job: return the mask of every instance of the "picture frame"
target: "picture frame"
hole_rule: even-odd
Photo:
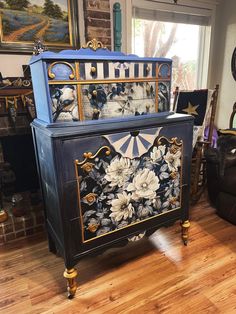
[[[20,1],[6,0],[2,0],[0,3],[0,53],[32,54],[35,41],[41,40],[48,50],[54,51],[58,51],[66,49],[76,49],[80,48],[78,10],[77,0],[21,0],[22,5],[20,9],[17,5],[19,5]]]

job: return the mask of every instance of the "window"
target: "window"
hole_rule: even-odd
[[[140,56],[153,57],[165,57],[173,60],[172,81],[172,90],[178,85],[180,89],[189,90],[199,88],[206,88],[208,69],[209,48],[210,34],[210,11],[197,8],[189,10],[189,7],[165,5],[158,5],[158,3],[147,1],[135,0],[141,7],[133,6],[132,33],[132,52]]]

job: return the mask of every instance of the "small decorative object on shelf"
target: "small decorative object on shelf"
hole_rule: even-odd
[[[99,42],[92,40],[83,48],[77,51],[68,50],[59,53],[45,52],[33,57],[30,62],[36,106],[37,116],[32,125],[38,167],[46,211],[46,221],[50,251],[64,256],[65,268],[64,276],[67,280],[69,298],[73,297],[77,289],[75,264],[85,255],[97,253],[117,244],[126,244],[150,235],[162,226],[168,226],[181,219],[183,242],[187,245],[189,223],[188,218],[190,167],[192,148],[193,117],[170,112],[171,71],[172,60],[164,58],[142,58],[132,55],[126,55],[120,52],[110,52]]]
[[[36,55],[40,54],[45,51],[47,51],[47,47],[44,45],[42,40],[41,39],[37,39],[36,41],[35,39],[33,50],[33,54]]]

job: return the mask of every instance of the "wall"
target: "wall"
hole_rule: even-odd
[[[211,55],[212,61],[211,77],[210,82],[213,87],[216,83],[220,83],[220,91],[218,101],[218,105],[216,117],[216,124],[218,128],[229,128],[229,119],[232,112],[233,105],[236,100],[236,83],[233,78],[231,72],[231,58],[233,51],[236,46],[236,5],[235,0],[227,0],[227,5],[225,0],[218,5],[216,13],[216,23],[214,41],[213,50]]]
[[[109,49],[111,49],[111,27],[110,8],[110,4],[109,0],[78,0],[79,16],[79,22],[81,45],[82,45],[90,39],[95,38],[102,41],[103,44]],[[2,73],[3,77],[12,76],[14,77],[23,76],[22,65],[28,64],[31,57],[31,55],[23,55],[1,54],[0,57],[0,72]]]
[[[86,42],[94,38],[101,41],[108,49],[111,49],[111,28],[110,5],[110,0],[102,0],[98,1],[90,0],[84,0],[84,12],[85,30],[85,34]]]

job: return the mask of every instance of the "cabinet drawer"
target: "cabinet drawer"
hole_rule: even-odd
[[[111,118],[145,114],[153,113],[156,112],[157,103],[156,96],[156,82],[127,82],[121,83],[105,84],[98,84],[82,85],[82,102],[84,119],[86,120]]]
[[[78,194],[81,225],[82,241],[87,242],[142,222],[149,220],[166,213],[180,208],[181,204],[182,169],[183,141],[176,138],[170,138],[159,135],[161,128],[153,128],[144,130],[107,135],[102,136],[105,144],[90,151],[84,151],[84,158],[75,161],[75,168],[78,187]]]

